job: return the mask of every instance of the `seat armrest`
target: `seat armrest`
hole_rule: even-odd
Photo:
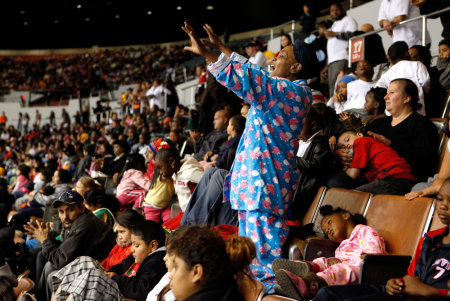
[[[313,237],[307,239],[307,244],[305,248],[304,255],[304,260],[311,261],[316,258],[321,257],[334,257],[336,248],[339,246],[339,243],[326,239]]]
[[[360,256],[363,260],[361,266],[359,283],[369,283],[377,285],[385,285],[388,280],[392,278],[398,278],[403,277],[406,273],[411,260],[411,256],[388,254],[364,254]]]

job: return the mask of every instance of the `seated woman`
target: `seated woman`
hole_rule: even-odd
[[[226,245],[222,237],[214,230],[198,226],[191,226],[179,231],[175,232],[168,247],[169,259],[171,263],[169,272],[170,286],[177,301],[210,300],[232,300],[236,301],[244,299],[233,276],[233,266],[227,253],[226,249]]]
[[[405,198],[411,200],[417,197],[421,197],[430,196],[436,195],[439,191],[443,183],[450,175],[450,138],[447,144],[442,151],[445,152],[441,166],[439,172],[432,183],[428,182],[420,183],[417,184],[413,187],[411,192],[405,195]],[[450,112],[446,119],[447,123],[444,131],[448,138],[450,135]]]
[[[368,135],[389,146],[397,152],[399,156],[406,160],[411,166],[414,177],[419,181],[423,181],[435,173],[437,163],[438,143],[438,134],[435,126],[429,119],[416,112],[417,108],[420,107],[417,87],[411,80],[399,78],[392,81],[389,86],[386,97],[386,110],[392,115],[374,120],[365,127]],[[340,148],[334,152],[339,157],[341,162],[345,167],[349,167],[352,163],[352,153],[351,149]],[[327,186],[340,187],[339,176],[332,176],[328,181]]]
[[[131,229],[144,220],[143,216],[136,211],[131,209],[123,212],[118,216],[116,220],[117,234],[117,243],[111,251],[107,258],[100,264],[107,270],[111,267],[122,262],[125,258],[131,254]]]
[[[237,281],[238,289],[244,297],[245,300],[261,300],[265,290],[265,286],[261,282],[257,281],[251,273],[249,266],[250,262],[256,258],[256,249],[254,244],[250,238],[232,234],[228,237],[230,228],[219,227],[213,227],[212,229],[219,232],[225,240],[226,251],[230,260],[233,271],[234,277]],[[155,301],[159,300],[170,301],[176,300],[170,286],[169,271],[147,296],[147,301]],[[167,242],[168,249],[170,249],[171,240],[175,236],[175,238],[183,236],[189,227],[185,226],[180,228],[175,232],[177,235],[172,235]],[[173,254],[167,253],[164,259],[168,270],[171,271],[173,267]]]

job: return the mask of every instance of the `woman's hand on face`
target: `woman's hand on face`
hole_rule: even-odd
[[[391,145],[391,140],[390,140],[384,136],[380,134],[375,133],[370,131],[368,131],[367,134],[380,142],[381,142],[389,146]]]
[[[337,102],[338,103],[345,101],[345,97],[342,94],[338,93],[334,95],[333,96],[332,98],[335,103]]]

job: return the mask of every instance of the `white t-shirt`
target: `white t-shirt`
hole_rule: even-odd
[[[416,17],[420,15],[420,9],[413,5],[410,0],[382,0],[379,11],[378,17],[378,21],[382,20],[386,20],[391,21],[397,16],[405,15],[407,20]],[[422,45],[422,23],[421,19],[416,21],[410,22],[405,24],[394,26],[393,31],[393,42],[400,41],[405,41],[408,45],[409,48],[415,45]],[[430,36],[427,30],[426,37],[426,44],[430,43]]]
[[[348,45],[348,41],[344,40],[340,40],[335,37],[328,39],[327,44],[328,64],[336,61],[343,60],[347,60],[348,58],[347,50]],[[358,26],[356,21],[352,17],[346,16],[341,19],[334,22],[331,28],[331,31],[336,32],[353,32],[358,30]]]
[[[146,301],[156,301],[159,294],[170,282],[169,276],[169,272],[167,272],[161,279],[157,285],[151,290],[147,297]],[[166,301],[175,301],[175,298],[172,291],[170,290],[164,295],[163,300]]]
[[[405,78],[409,79],[415,83],[418,89],[419,99],[419,103],[422,104],[422,108],[417,112],[425,116],[424,91],[428,92],[430,85],[430,77],[428,72],[424,64],[418,61],[414,61],[402,60],[397,63],[393,66],[385,73],[381,77],[378,81],[375,86],[378,87],[382,87],[387,89],[391,81],[395,79],[401,78]]]
[[[331,98],[330,98],[327,103],[327,106],[333,108],[335,110],[336,114],[339,114],[343,112],[344,110],[345,101],[341,102],[333,102],[335,101]]]
[[[365,97],[368,91],[374,86],[375,82],[369,82],[363,81],[358,79],[347,84],[347,100],[344,105],[344,110],[355,109],[363,109],[365,104]]]
[[[267,69],[268,64],[267,63],[267,59],[265,55],[260,51],[258,51],[254,57],[250,57],[249,60],[250,63],[257,65],[264,69]]]
[[[152,86],[148,91],[147,89],[146,96],[151,98],[150,99],[150,108],[151,108],[155,105],[157,105],[159,109],[164,109],[164,94],[170,95],[171,94],[170,90],[169,90],[162,85],[160,85],[156,87]]]

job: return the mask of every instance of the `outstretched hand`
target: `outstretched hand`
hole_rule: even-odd
[[[206,40],[206,43],[211,47],[215,48],[219,50],[223,47],[225,46],[217,35],[213,30],[211,26],[207,24],[206,23],[203,27],[203,29],[207,32],[209,39],[210,40]]]
[[[183,26],[181,27],[184,32],[189,36],[191,42],[191,46],[185,46],[184,49],[185,51],[189,51],[195,54],[202,55],[203,57],[204,53],[206,53],[207,49],[200,39],[197,36],[192,26],[185,21]]]
[[[185,51],[189,51],[195,54],[203,56],[207,61],[207,63],[213,62],[217,61],[218,55],[215,53],[209,50],[206,46],[196,34],[193,28],[190,24],[185,21],[183,27],[182,25],[182,29],[189,37],[191,42],[191,46],[185,46],[184,49]],[[211,32],[214,33],[212,30],[211,28]]]

